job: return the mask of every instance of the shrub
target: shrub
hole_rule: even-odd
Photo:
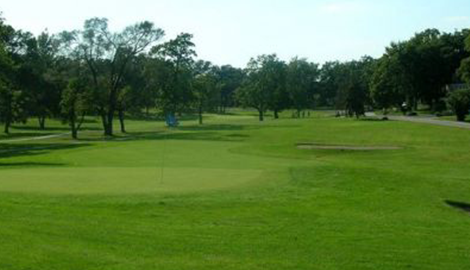
[[[469,114],[470,108],[470,89],[460,89],[450,93],[447,98],[447,102],[449,106],[453,111],[456,115],[458,121],[465,121],[466,116]]]

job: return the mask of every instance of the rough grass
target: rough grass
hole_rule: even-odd
[[[131,133],[111,140],[102,140],[99,132],[92,129],[100,123],[89,123],[90,130],[82,134],[80,142],[72,142],[67,137],[41,141],[0,144],[0,269],[324,269],[468,269],[470,265],[469,241],[470,237],[470,218],[467,212],[454,208],[446,202],[467,206],[470,201],[470,133],[466,130],[412,123],[366,121],[331,118],[320,113],[309,119],[285,119],[260,123],[248,112],[238,112],[234,115],[208,117],[206,125],[200,127],[193,121],[184,122],[181,128],[167,131],[162,124],[149,121],[131,121],[128,128]],[[393,151],[349,152],[329,150],[300,150],[295,145],[307,141],[336,145],[398,145],[404,149]],[[37,133],[28,125],[18,130],[28,133]],[[51,125],[60,128],[59,122]]]

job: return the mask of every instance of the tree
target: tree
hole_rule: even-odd
[[[195,104],[198,112],[199,124],[202,125],[203,123],[203,114],[207,109],[211,100],[211,97],[214,97],[218,95],[218,89],[215,71],[215,69],[210,62],[202,61],[203,60],[196,62],[194,70],[195,70],[195,74],[194,79],[192,84],[194,92],[195,100]]]
[[[276,102],[274,102],[275,94],[276,91],[282,91],[284,86],[283,81],[279,80],[279,72],[283,71],[279,68],[281,63],[275,54],[270,55],[261,55],[256,58],[252,58],[248,64],[246,71],[247,75],[246,79],[238,90],[237,95],[239,101],[243,106],[255,108],[258,112],[260,121],[264,121],[264,116],[267,110],[273,107]]]
[[[375,61],[370,57],[365,56],[360,60],[347,62],[342,64],[343,68],[343,79],[338,90],[336,99],[337,103],[337,108],[341,110],[345,110],[347,115],[359,117],[364,115],[366,105],[371,105],[372,102],[370,98],[370,87],[373,68]]]
[[[334,61],[336,62],[326,62],[321,68],[319,76],[318,89],[318,106],[333,107],[335,104],[337,93],[343,83],[344,77],[345,77],[343,73],[344,67],[340,62]]]
[[[109,136],[113,136],[113,121],[117,106],[118,97],[123,87],[123,78],[129,65],[134,57],[143,52],[154,43],[162,38],[164,34],[163,30],[156,28],[151,22],[142,22],[125,28],[122,32],[116,33],[112,33],[108,27],[108,20],[103,18],[94,18],[86,21],[82,31],[66,32],[61,33],[62,39],[68,46],[70,53],[77,58],[82,60],[86,63],[92,78],[92,81],[95,91],[103,92],[96,96],[104,99],[99,102],[98,112],[101,116],[105,135]]]
[[[89,88],[90,82],[81,78],[76,78],[71,80],[67,88],[63,91],[61,103],[60,103],[63,116],[63,121],[69,125],[71,130],[73,140],[78,138],[78,132],[81,128],[85,118],[87,112],[89,112],[92,107],[90,104],[92,99],[91,92]]]
[[[22,80],[23,88],[27,88],[31,99],[31,114],[37,117],[40,129],[44,129],[47,116],[54,116],[58,115],[60,110],[59,106],[61,94],[61,90],[54,79],[55,67],[59,50],[59,41],[54,35],[50,35],[45,31],[36,38],[32,37],[27,40],[27,50],[24,56],[24,62],[19,70],[22,75]]]
[[[4,124],[4,132],[8,135],[11,125],[16,122],[21,122],[25,123],[27,119],[27,115],[25,110],[27,99],[23,91],[16,89],[12,86],[4,81],[0,81],[0,119]]]
[[[390,57],[386,55],[376,63],[374,73],[373,73],[370,86],[371,90],[371,96],[375,105],[382,109],[383,109],[384,115],[388,115],[388,110],[393,107],[401,108],[403,103],[406,101],[406,93],[410,91],[408,89],[410,86],[406,83],[406,76],[401,68],[401,65],[396,64],[396,59]]]
[[[470,84],[470,57],[468,57],[463,60],[459,69],[458,72],[462,78],[466,83]],[[469,52],[470,54],[470,34],[469,32],[465,41],[465,47],[468,53]]]
[[[227,108],[233,106],[237,106],[235,96],[236,91],[242,84],[245,79],[245,74],[242,69],[236,68],[229,65],[225,65],[218,68],[216,68],[217,82],[219,90],[220,89],[218,101],[218,113],[225,113]]]
[[[151,53],[164,61],[171,70],[169,78],[160,90],[161,90],[160,98],[163,111],[166,114],[182,113],[184,109],[188,107],[192,101],[193,98],[191,89],[192,69],[194,58],[197,55],[194,49],[195,45],[192,41],[193,36],[191,34],[183,33],[172,40],[160,45],[153,47]]]
[[[302,111],[313,108],[314,102],[314,90],[319,74],[319,70],[317,64],[310,63],[305,59],[294,58],[289,64],[287,68],[287,90],[293,107],[296,111],[297,117],[301,117]]]
[[[24,92],[17,85],[18,80],[16,74],[17,70],[15,66],[15,62],[13,58],[15,56],[16,49],[21,46],[15,42],[18,34],[11,26],[5,25],[2,18],[0,16],[0,121],[4,123],[4,133],[9,134],[11,125],[16,122],[25,122],[27,119],[26,108],[27,98]]]
[[[449,106],[453,110],[457,117],[458,122],[459,121],[465,121],[466,116],[469,114],[470,108],[470,90],[466,89],[460,89],[452,92],[448,95],[447,102]]]

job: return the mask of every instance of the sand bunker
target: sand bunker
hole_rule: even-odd
[[[367,151],[388,150],[399,150],[403,149],[402,147],[392,146],[362,146],[340,145],[330,145],[311,143],[302,143],[297,145],[298,150],[299,149],[310,150],[330,150],[351,151]]]

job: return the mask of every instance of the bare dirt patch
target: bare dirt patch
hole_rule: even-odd
[[[390,150],[400,150],[404,149],[402,147],[394,146],[362,146],[340,145],[330,145],[314,143],[301,143],[296,145],[298,149],[309,150],[329,150],[350,151],[369,151]]]

